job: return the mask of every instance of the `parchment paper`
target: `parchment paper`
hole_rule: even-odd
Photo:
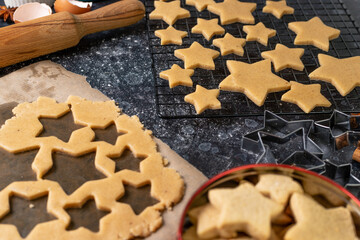
[[[45,96],[53,98],[60,102],[64,102],[69,95],[74,95],[95,101],[105,101],[110,99],[97,90],[92,88],[86,81],[86,77],[68,71],[60,65],[49,61],[43,61],[28,66],[5,76],[0,79],[0,104],[11,102],[22,102],[26,101],[30,102],[35,100],[40,96]],[[164,221],[163,225],[158,231],[147,238],[153,240],[169,240],[176,239],[176,234],[182,212],[188,200],[196,189],[204,183],[207,179],[204,175],[172,150],[164,143],[160,139],[154,138],[162,155],[169,161],[169,167],[176,169],[184,179],[186,185],[186,189],[184,197],[182,201],[174,207],[172,211],[165,211],[163,215]]]

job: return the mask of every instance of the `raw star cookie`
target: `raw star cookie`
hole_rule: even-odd
[[[214,35],[221,35],[225,33],[225,29],[218,25],[218,19],[213,19],[207,20],[205,19],[197,18],[197,25],[194,26],[191,30],[192,33],[202,34],[205,38],[205,39],[209,41]]]
[[[314,17],[307,21],[292,22],[288,24],[289,29],[295,32],[297,35],[294,41],[294,45],[312,45],[324,51],[329,51],[329,41],[337,38],[340,34],[340,30],[325,25],[319,17]]]
[[[331,103],[321,94],[321,85],[319,84],[311,84],[307,85],[298,83],[294,81],[290,81],[291,87],[290,91],[289,91],[282,95],[281,100],[287,102],[293,103],[297,105],[306,113],[308,113],[312,111],[315,107],[319,106],[326,107],[330,107]]]
[[[296,222],[294,226],[290,228],[283,239],[290,240],[320,239],[327,240],[352,240],[357,239],[353,222],[350,211],[343,207],[341,207],[326,209],[314,200],[306,195],[294,193],[291,198],[290,203],[291,209],[294,215]]]
[[[300,58],[302,57],[304,53],[304,49],[300,48],[289,48],[284,45],[280,44],[276,44],[275,50],[267,51],[262,52],[261,55],[264,59],[270,59],[272,62],[274,66],[275,71],[278,72],[286,68],[291,68],[296,70],[301,71],[305,68]]]
[[[169,81],[169,87],[172,88],[176,86],[181,85],[191,87],[193,86],[193,82],[191,78],[190,77],[194,74],[194,70],[192,69],[184,69],[179,66],[175,63],[171,68],[171,69],[160,72],[160,77]]]
[[[213,89],[209,90],[199,85],[196,85],[196,91],[192,93],[185,96],[184,98],[185,102],[187,102],[191,104],[195,107],[197,114],[201,114],[204,110],[209,109],[219,109],[221,108],[221,104],[219,100],[217,98],[219,95],[219,89]]]
[[[215,69],[215,65],[213,59],[214,59],[219,56],[219,52],[215,50],[206,48],[197,42],[193,42],[191,46],[189,48],[183,49],[178,49],[174,51],[174,55],[178,58],[184,61],[184,64],[186,69],[191,68],[201,68],[210,70],[214,70]]]
[[[156,30],[154,33],[155,35],[161,39],[161,45],[173,44],[180,45],[182,44],[182,37],[183,39],[186,35],[187,37],[187,32],[185,31],[176,30],[174,27],[170,26],[166,29]]]
[[[186,4],[188,5],[195,6],[196,9],[200,12],[204,10],[207,6],[216,3],[212,0],[186,0]]]
[[[247,25],[243,27],[243,30],[246,34],[247,32],[246,41],[256,41],[260,43],[265,46],[269,45],[268,44],[268,39],[275,36],[276,34],[276,30],[268,28],[266,28],[264,24],[261,22],[257,23],[259,24],[253,25]]]
[[[37,101],[30,103],[22,103],[13,109],[14,117],[7,120],[0,130],[0,142],[1,150],[18,155],[26,154],[30,151],[35,150],[34,157],[30,158],[29,171],[33,171],[36,180],[25,180],[20,178],[1,189],[0,194],[0,239],[5,240],[11,239],[20,240],[25,236],[20,236],[16,226],[9,224],[1,222],[15,211],[25,209],[13,209],[12,200],[14,196],[31,200],[36,200],[41,197],[46,197],[48,214],[52,215],[53,219],[34,226],[25,239],[30,240],[38,240],[55,239],[59,240],[112,239],[129,239],[140,236],[145,238],[162,225],[161,211],[180,201],[183,195],[184,183],[180,176],[175,170],[165,167],[165,161],[160,154],[149,130],[145,130],[136,116],[130,117],[124,114],[120,114],[120,110],[113,101],[101,102],[88,101],[79,97],[70,96],[66,103],[58,103],[52,99],[40,96]],[[67,229],[74,219],[69,212],[71,208],[82,208],[88,200],[93,201],[95,208],[107,212],[99,221],[98,230],[92,231],[85,227]],[[146,186],[150,186],[151,197],[155,199],[156,203],[148,206],[137,213],[134,206],[124,200],[125,194],[131,198],[131,191],[135,192]],[[66,116],[70,124],[77,124],[76,130],[71,131],[68,141],[57,135],[68,131],[69,126],[61,127]],[[116,140],[110,144],[108,138],[102,138],[109,129],[114,129]],[[128,161],[122,157],[126,149],[132,153]],[[97,216],[84,214],[82,218],[89,221]],[[49,121],[54,122],[54,130],[50,131]],[[130,168],[130,164],[137,165],[137,170]],[[25,221],[33,221],[37,219],[28,219],[24,216]],[[53,180],[57,175],[59,180]],[[69,187],[75,187],[70,192]],[[2,164],[7,160],[3,159]]]
[[[223,2],[212,4],[207,7],[208,11],[209,11],[220,16],[220,20],[222,25],[230,24],[233,23],[238,22],[246,24],[254,24],[255,20],[252,14],[252,13],[256,8],[256,3],[240,2],[242,1],[234,0],[224,0]]]
[[[149,19],[161,19],[170,25],[172,25],[179,19],[187,18],[191,16],[189,11],[185,9],[180,7],[180,1],[164,2],[158,1],[154,1],[154,4],[155,8],[149,15]]]
[[[249,99],[259,106],[263,105],[268,93],[272,92],[276,92],[286,90],[290,88],[290,83],[283,79],[272,73],[271,68],[271,60],[265,60],[251,64],[246,63],[232,60],[227,60],[227,66],[231,74],[222,81],[219,86],[220,90],[232,91],[244,93]]]
[[[276,17],[276,18],[281,19],[283,15],[288,14],[293,14],[294,12],[294,8],[287,6],[286,0],[282,0],[280,1],[266,1],[266,5],[263,9],[263,12],[266,13],[270,13]]]
[[[283,208],[281,205],[265,197],[250,183],[244,183],[233,189],[229,188],[221,188],[209,190],[208,197],[211,204],[217,208],[220,212],[217,222],[219,228],[230,231],[244,232],[256,239],[269,239],[271,232],[271,220],[277,217],[282,212]]]
[[[331,83],[343,97],[352,91],[355,87],[360,86],[360,56],[351,57],[349,58],[339,59],[323,54],[319,54],[318,56],[320,67],[315,70],[309,74],[310,79],[315,80],[320,80]]]
[[[276,202],[277,202],[285,207],[290,197],[294,192],[303,193],[303,190],[300,184],[292,179],[291,177],[283,175],[273,174],[263,174],[259,176],[259,181],[256,185],[256,189]]]
[[[242,38],[237,38],[233,36],[229,33],[225,33],[227,34],[223,37],[225,38],[218,38],[213,40],[213,45],[221,49],[221,55],[225,56],[226,55],[233,53],[237,55],[242,56],[244,55],[244,51],[243,47],[245,46],[246,42],[246,40]]]

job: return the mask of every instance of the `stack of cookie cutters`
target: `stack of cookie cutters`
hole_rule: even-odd
[[[259,129],[244,135],[241,147],[243,151],[256,157],[256,163],[267,163],[291,165],[301,167],[318,173],[328,177],[352,192],[356,197],[360,198],[360,163],[352,160],[352,156],[360,139],[360,115],[347,114],[334,110],[330,118],[318,121],[310,120],[304,120],[288,121],[269,111],[264,111],[264,122],[263,127]]]

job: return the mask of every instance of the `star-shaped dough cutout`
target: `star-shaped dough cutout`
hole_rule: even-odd
[[[340,34],[340,30],[325,25],[319,17],[314,17],[307,21],[292,22],[288,24],[288,28],[297,34],[297,35],[294,41],[294,45],[312,45],[324,51],[329,51],[329,41],[337,38]]]
[[[293,14],[294,12],[294,8],[287,6],[286,0],[282,0],[280,1],[266,1],[266,5],[263,9],[262,11],[265,13],[270,13],[276,17],[276,18],[281,19],[283,15],[288,14]]]
[[[196,9],[200,12],[204,10],[207,6],[216,3],[212,0],[186,0],[186,5],[195,6]]]
[[[271,60],[264,60],[251,64],[246,63],[232,60],[227,60],[227,66],[231,74],[222,81],[219,86],[221,90],[240,92],[245,94],[249,99],[259,106],[263,105],[268,93],[281,91],[286,90],[290,88],[290,83],[276,75],[272,73],[271,68]]]
[[[183,39],[186,35],[187,37],[187,32],[178,30],[171,26],[167,26],[169,27],[166,29],[157,30],[154,32],[155,36],[159,37],[161,40],[161,45],[174,44],[178,45],[182,45],[182,37]]]
[[[208,4],[207,10],[211,12],[220,16],[220,20],[222,25],[230,24],[233,23],[238,22],[246,24],[254,24],[255,22],[254,15],[253,17],[252,13],[256,8],[256,3],[241,2],[237,0],[225,0],[222,2],[209,5]]]
[[[315,70],[309,74],[310,79],[315,80],[320,80],[331,83],[343,97],[352,91],[355,87],[360,86],[360,56],[351,57],[342,59],[338,59],[324,54],[319,54],[318,56],[320,67]]]
[[[176,86],[181,85],[191,87],[193,86],[193,82],[190,77],[194,74],[194,70],[192,69],[184,69],[177,65],[177,64],[173,64],[175,65],[172,65],[171,69],[160,72],[159,77],[165,79],[169,81],[169,87],[172,88]]]
[[[184,61],[184,64],[186,69],[191,68],[201,68],[210,70],[214,70],[215,68],[215,64],[213,60],[214,59],[219,56],[219,52],[215,50],[206,48],[202,46],[202,45],[195,41],[192,44],[189,48],[182,49],[178,49],[174,51],[174,55],[178,58]]]
[[[155,8],[149,15],[149,19],[161,19],[170,25],[172,25],[179,19],[187,18],[190,17],[190,12],[180,6],[180,1],[164,2],[158,1],[154,1],[154,4]]]
[[[295,225],[286,232],[284,239],[324,239],[328,240],[349,239],[357,239],[355,229],[350,211],[343,207],[332,208],[326,209],[321,205],[311,198],[304,194],[294,193],[291,198],[290,202],[290,206],[296,221]],[[323,226],[326,226],[326,230],[324,230]]]
[[[258,239],[269,239],[271,232],[271,220],[277,217],[283,209],[281,205],[265,197],[259,192],[255,188],[251,183],[244,183],[235,188],[223,188],[213,189],[208,192],[208,196],[210,203],[220,210],[220,213],[217,221],[218,227],[227,230],[231,230],[239,232],[244,232],[253,238]]]
[[[243,27],[243,31],[247,33],[246,40],[247,41],[257,41],[263,45],[266,46],[268,45],[268,38],[274,37],[276,34],[276,30],[268,28],[266,28],[264,24],[261,22],[257,23],[259,24],[253,25],[247,25]]]
[[[311,84],[307,85],[298,83],[294,81],[290,81],[291,87],[290,91],[289,91],[282,95],[281,100],[286,102],[293,103],[297,105],[306,113],[308,113],[312,111],[315,107],[319,106],[326,107],[330,107],[331,103],[321,94],[321,85],[319,84]]]
[[[242,56],[244,55],[244,51],[243,47],[245,46],[246,42],[246,40],[242,38],[237,38],[233,36],[229,33],[225,33],[227,34],[222,38],[214,39],[213,41],[213,45],[221,49],[221,55],[225,56],[226,55],[233,53],[237,55]]]
[[[291,68],[296,70],[301,71],[305,68],[300,58],[302,57],[304,53],[304,49],[300,48],[289,48],[284,45],[280,44],[276,44],[275,50],[267,51],[262,52],[261,55],[264,59],[270,59],[272,62],[274,66],[275,72],[278,72],[286,68]]]
[[[205,39],[209,41],[214,35],[221,35],[225,33],[225,29],[218,25],[218,19],[212,19],[208,20],[199,18],[197,18],[197,25],[194,26],[191,30],[192,33],[202,34],[205,38]]]
[[[209,90],[199,85],[196,85],[196,91],[190,94],[189,94],[184,97],[185,102],[193,104],[198,115],[207,109],[219,109],[221,108],[221,104],[219,100],[216,98],[218,97],[220,92],[219,89],[213,89]]]

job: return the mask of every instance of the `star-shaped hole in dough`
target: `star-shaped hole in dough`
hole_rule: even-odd
[[[202,46],[202,45],[195,41],[192,44],[189,48],[182,49],[178,49],[174,51],[175,56],[180,59],[184,61],[184,64],[186,69],[191,68],[201,68],[209,70],[214,70],[215,68],[215,64],[213,60],[214,59],[219,56],[219,52],[215,50],[206,48]]]
[[[184,69],[177,65],[178,64],[173,64],[175,65],[172,65],[171,69],[160,72],[159,76],[164,79],[169,81],[169,87],[172,88],[181,85],[189,87],[193,87],[193,82],[191,78],[190,77],[194,74],[194,70],[192,69]]]
[[[222,81],[219,86],[221,90],[240,92],[245,94],[249,99],[259,106],[263,105],[268,93],[281,91],[286,90],[290,88],[290,83],[276,75],[272,73],[271,68],[271,60],[264,60],[251,64],[246,63],[232,60],[227,60],[227,66],[231,74]]]
[[[349,58],[339,59],[323,54],[319,54],[318,56],[320,67],[315,70],[309,74],[310,79],[315,80],[320,80],[331,83],[343,97],[352,91],[355,87],[360,86],[360,56],[351,57]]]
[[[246,34],[247,32],[246,41],[256,41],[260,43],[265,46],[269,45],[268,44],[268,39],[275,36],[276,34],[276,30],[268,28],[266,28],[264,24],[261,22],[257,23],[259,24],[253,25],[247,25],[243,27],[243,30]]]
[[[295,9],[287,5],[286,0],[282,0],[280,1],[266,1],[266,5],[263,9],[262,11],[265,13],[270,13],[276,17],[276,18],[281,19],[283,15],[288,14],[293,14]]]
[[[314,17],[307,21],[292,22],[288,24],[288,28],[297,34],[297,35],[294,41],[294,45],[312,45],[324,51],[329,51],[329,41],[337,38],[340,34],[340,30],[325,25],[319,17]]]
[[[196,9],[200,12],[204,10],[207,6],[216,3],[212,0],[186,0],[186,5],[195,6]]]
[[[207,109],[219,109],[221,108],[221,104],[219,100],[216,98],[218,97],[220,92],[219,89],[213,89],[209,90],[199,85],[196,85],[196,91],[192,93],[185,96],[184,98],[185,102],[192,104],[195,108],[198,115]]]
[[[237,55],[242,56],[244,55],[244,51],[243,47],[245,46],[246,42],[246,40],[242,38],[237,38],[233,36],[229,33],[225,33],[227,34],[223,37],[225,38],[218,38],[213,40],[213,45],[221,49],[221,55],[225,56],[226,55],[233,53]]]
[[[319,84],[311,84],[307,85],[298,83],[294,81],[290,81],[291,86],[291,90],[282,95],[281,100],[287,102],[293,103],[297,105],[306,113],[308,113],[312,111],[315,107],[319,106],[326,107],[330,107],[331,103],[321,94],[321,85]]]
[[[166,29],[156,30],[154,33],[155,35],[161,39],[161,45],[165,45],[172,44],[181,45],[183,41],[182,40],[186,35],[187,37],[187,32],[178,30],[171,26],[170,26]]]
[[[213,189],[208,192],[208,196],[210,203],[220,210],[219,218],[217,219],[218,227],[227,230],[231,230],[239,232],[244,232],[256,239],[269,239],[271,232],[271,220],[277,217],[282,212],[283,208],[281,205],[265,197],[259,192],[255,188],[251,183],[244,183],[235,188],[223,188]]]
[[[274,66],[275,72],[278,72],[282,70],[287,68],[291,68],[296,70],[301,71],[305,68],[300,58],[302,57],[304,53],[304,49],[300,48],[289,48],[284,45],[280,44],[276,44],[275,50],[267,51],[262,52],[261,55],[264,59],[270,59],[272,62]]]
[[[223,2],[212,4],[207,7],[208,11],[209,11],[220,16],[220,20],[222,25],[230,24],[233,23],[238,22],[246,24],[254,24],[255,22],[254,16],[252,14],[253,10],[254,12],[256,8],[256,3],[240,2],[242,1],[234,0],[224,0]]]
[[[299,193],[294,193],[291,198],[290,202],[290,206],[296,221],[295,225],[286,232],[284,239],[325,239],[329,240],[348,239],[357,239],[353,222],[350,211],[343,207],[341,207],[326,209],[314,200],[307,196]],[[322,229],[326,225],[326,230]]]
[[[190,17],[190,12],[180,6],[180,1],[164,2],[158,1],[154,1],[154,4],[155,8],[149,15],[149,19],[161,19],[170,25],[172,25],[179,19],[187,18]]]
[[[218,25],[218,19],[213,19],[207,20],[205,19],[197,18],[197,25],[194,26],[191,30],[192,33],[202,34],[205,38],[205,39],[209,41],[214,35],[221,35],[225,33],[225,29]]]

